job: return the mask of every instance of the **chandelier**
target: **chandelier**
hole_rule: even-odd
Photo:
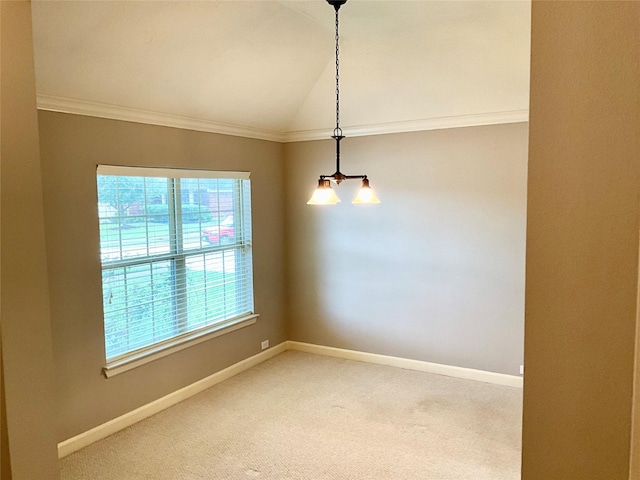
[[[336,73],[335,77],[336,83],[336,125],[332,137],[336,143],[336,172],[330,175],[320,175],[317,187],[307,204],[316,205],[337,204],[340,200],[331,186],[332,179],[338,186],[343,180],[360,179],[362,183],[360,188],[352,203],[357,204],[371,204],[380,202],[369,185],[369,181],[366,175],[345,175],[340,170],[340,142],[345,138],[340,127],[340,99],[339,76],[339,9],[348,0],[327,0],[327,2],[335,8],[335,63]]]

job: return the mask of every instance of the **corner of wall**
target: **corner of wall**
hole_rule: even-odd
[[[0,150],[2,158],[2,169],[0,199],[2,211],[1,224],[1,260],[2,268],[0,273],[2,321],[2,374],[3,386],[2,459],[4,464],[8,453],[13,478],[46,480],[58,478],[55,435],[52,341],[49,308],[49,297],[42,203],[42,188],[39,151],[31,13],[31,3],[24,1],[0,1],[0,59],[2,75],[0,112],[2,125]]]

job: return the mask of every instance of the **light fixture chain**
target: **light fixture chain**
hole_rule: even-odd
[[[335,14],[335,21],[336,31],[335,35],[336,47],[336,62],[335,60],[336,68],[336,110],[336,128],[334,132],[334,136],[342,136],[342,132],[340,126],[340,99],[339,76],[339,13],[337,8]]]

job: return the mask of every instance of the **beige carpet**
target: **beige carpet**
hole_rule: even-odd
[[[511,480],[520,478],[521,422],[522,390],[406,370],[291,351],[287,351],[192,398],[61,460],[61,479],[119,480],[246,479],[330,479]]]

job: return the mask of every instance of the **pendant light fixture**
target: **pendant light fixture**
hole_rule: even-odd
[[[335,78],[336,82],[336,126],[333,132],[332,138],[336,141],[336,171],[331,175],[320,175],[318,185],[311,198],[307,203],[311,205],[318,205],[335,204],[341,201],[331,187],[331,180],[338,184],[345,180],[356,179],[360,179],[362,183],[361,187],[352,203],[357,204],[365,204],[380,203],[370,186],[369,181],[366,175],[344,175],[340,170],[340,143],[344,136],[340,127],[340,100],[339,77],[339,10],[341,6],[345,4],[348,0],[327,0],[327,2],[335,8],[335,59],[336,74]]]

